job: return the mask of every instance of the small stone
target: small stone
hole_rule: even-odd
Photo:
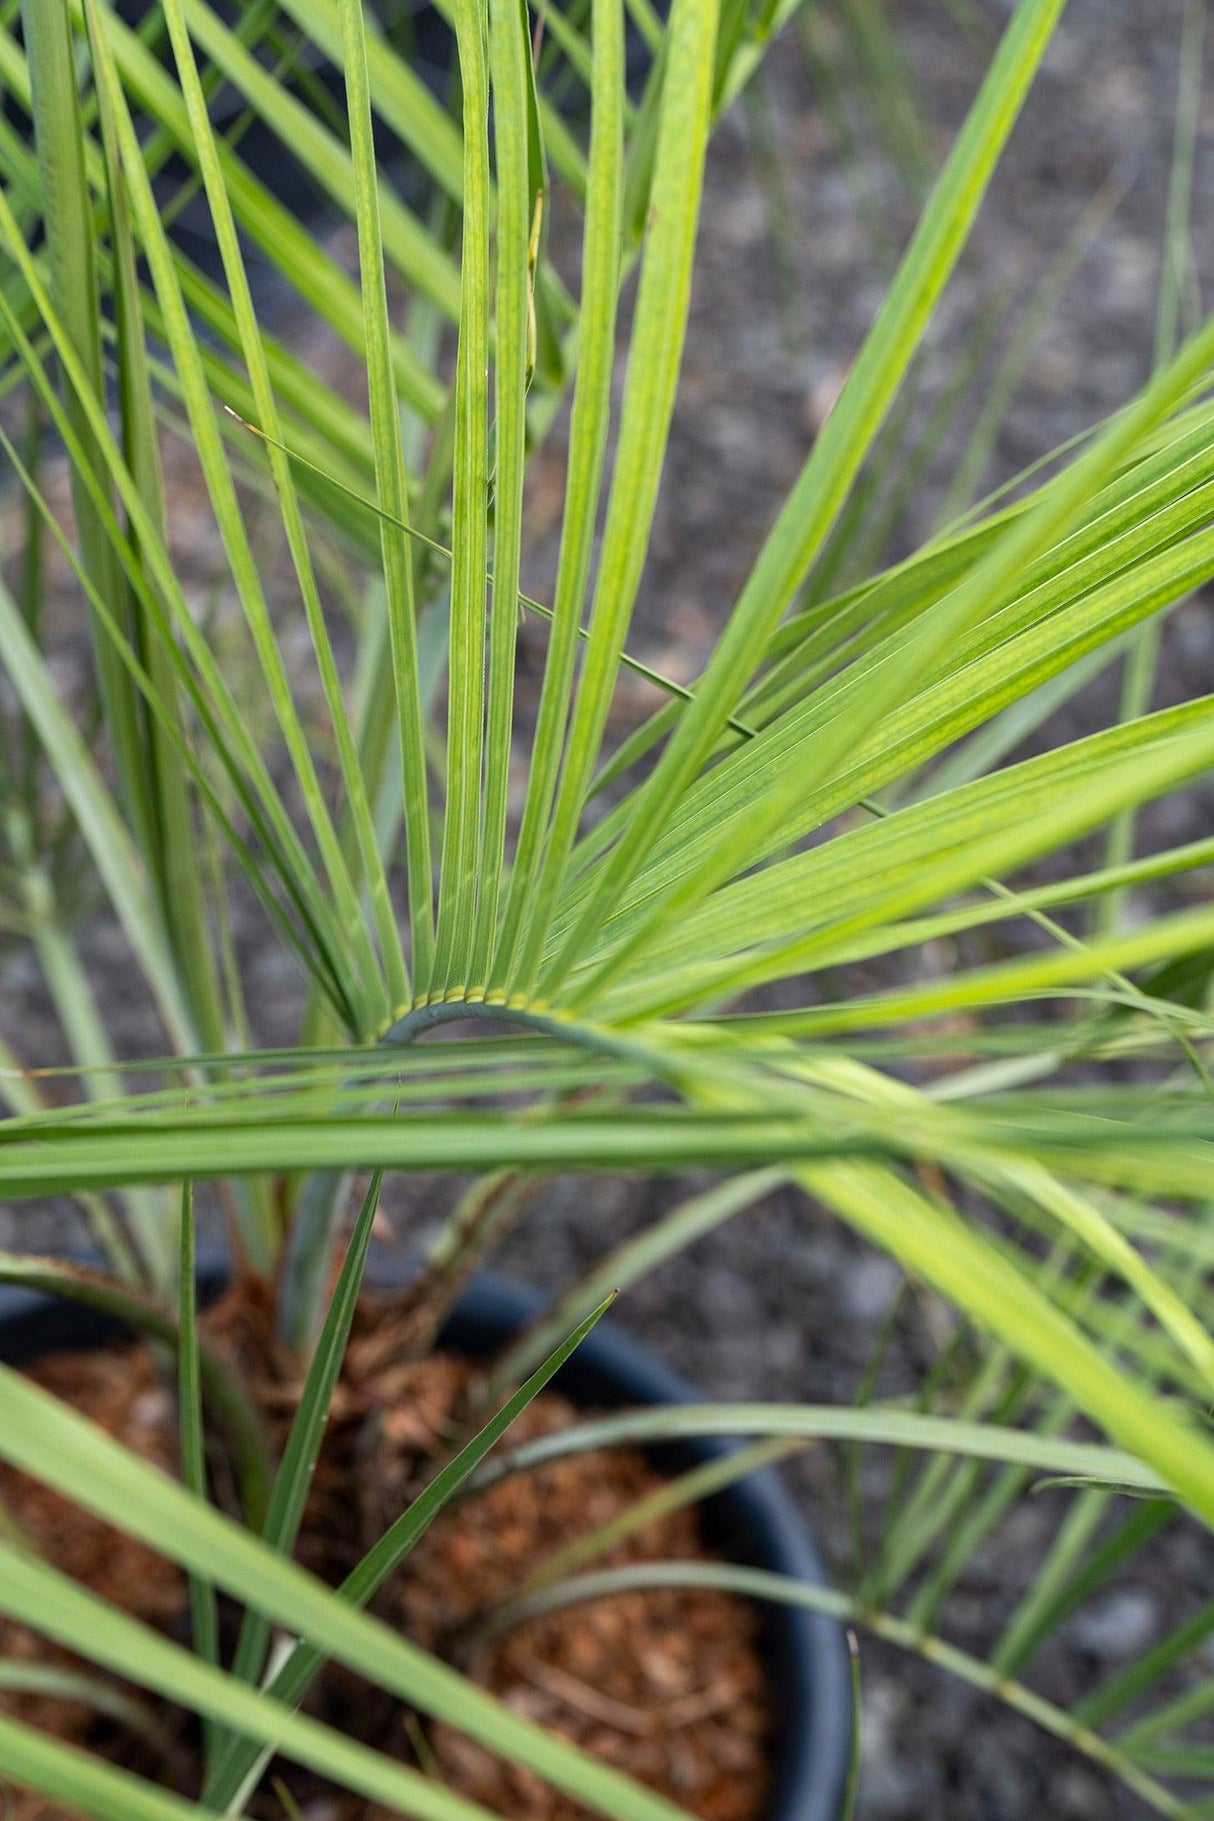
[[[1102,1657],[1127,1660],[1139,1655],[1149,1644],[1157,1629],[1157,1613],[1154,1599],[1142,1589],[1121,1589],[1107,1595],[1076,1617],[1069,1629],[1074,1643],[1080,1648]]]
[[[901,1281],[902,1273],[889,1259],[873,1256],[856,1259],[849,1264],[843,1283],[843,1294],[849,1313],[858,1320],[876,1320],[886,1313]]]

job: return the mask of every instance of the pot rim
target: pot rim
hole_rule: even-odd
[[[776,1734],[773,1801],[767,1821],[838,1821],[850,1765],[853,1727],[852,1669],[844,1628],[836,1619],[801,1608],[771,1604],[761,1607]],[[777,1472],[768,1466],[753,1472],[703,1503],[708,1527],[728,1536],[731,1557],[817,1586],[829,1583],[814,1536]],[[688,1404],[703,1400],[695,1388],[609,1319],[603,1321],[584,1339],[553,1383],[580,1403]],[[106,1343],[121,1332],[121,1324],[91,1307],[16,1286],[0,1285],[0,1362],[19,1366],[54,1351],[83,1351]],[[551,1305],[543,1291],[497,1273],[480,1271],[467,1283],[438,1339],[473,1356],[489,1353]],[[706,1437],[665,1444],[660,1451],[676,1468],[719,1457],[739,1447],[736,1440]],[[387,1290],[405,1283],[416,1261],[376,1251],[364,1279],[369,1289]],[[199,1285],[215,1294],[227,1277],[226,1260],[206,1255],[199,1260]]]

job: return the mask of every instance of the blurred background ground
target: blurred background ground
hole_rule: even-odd
[[[757,101],[722,124],[711,155],[685,374],[633,648],[680,679],[690,681],[867,328],[914,215],[921,170],[940,158],[960,121],[1011,0],[894,0],[889,9],[915,101],[909,121],[881,100],[902,92],[865,70],[835,33],[787,34],[771,55]],[[973,404],[949,432],[891,536],[894,555],[931,530],[969,433],[1045,275],[1068,250],[1086,246],[1056,307],[1025,349],[1024,374],[994,443],[982,487],[1001,481],[1122,402],[1150,372],[1172,145],[1184,0],[1073,0],[928,345],[918,423],[984,332]],[[896,1269],[790,1194],[777,1193],[629,1292],[615,1318],[712,1395],[834,1402],[853,1398],[901,1283]],[[1138,1816],[1142,1806],[1034,1728],[926,1666],[863,1642],[863,1816],[868,1821],[1019,1821],[1036,1813],[1067,1821]],[[1034,1681],[1064,1702],[1143,1651],[1166,1619],[1214,1592],[1208,1541],[1177,1524],[1134,1574],[1079,1615],[1036,1668]],[[554,1183],[538,1194],[496,1263],[551,1290],[699,1185],[603,1180]],[[1057,1523],[1062,1503],[1050,1494],[1027,1502],[1001,1529],[948,1609],[948,1634],[974,1646],[994,1635]],[[58,1046],[34,969],[22,950],[0,951],[0,1032],[32,1060],[54,1060]],[[1157,700],[1214,689],[1214,645],[1209,602],[1195,597],[1170,617]],[[539,456],[533,478],[530,583],[543,598],[553,570],[563,469],[560,433]],[[88,957],[123,1049],[144,1047],[145,1012],[126,992],[122,944],[103,926],[88,938]],[[1194,181],[1192,245],[1196,282],[1214,287],[1214,86],[1207,79]],[[268,1039],[290,1039],[299,988],[277,952],[250,932],[251,995]],[[937,1348],[944,1311],[913,1296],[902,1305],[883,1383],[890,1389],[914,1383]],[[804,1457],[786,1470],[832,1551],[845,1549],[836,1465],[823,1453]],[[416,1247],[453,1194],[450,1184],[396,1184],[386,1204],[399,1242]],[[73,1236],[61,1211],[14,1209],[0,1214],[0,1243],[58,1246]],[[1147,836],[1170,841],[1209,831],[1209,799],[1193,792],[1156,814]],[[1069,708],[1061,732],[1079,733],[1107,718],[1117,679],[1112,671]],[[769,172],[766,144],[779,147],[780,184]],[[841,119],[857,145],[844,155]]]

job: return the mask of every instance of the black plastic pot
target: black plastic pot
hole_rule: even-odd
[[[770,1821],[839,1821],[851,1744],[852,1716],[851,1677],[844,1635],[836,1622],[803,1610],[773,1606],[764,1610],[764,1642],[776,1710],[777,1759]],[[713,1545],[729,1560],[821,1585],[826,1579],[818,1550],[777,1475],[766,1469],[712,1497],[703,1507],[704,1528]],[[558,1375],[554,1384],[574,1402],[588,1407],[609,1408],[695,1401],[694,1390],[610,1323],[600,1323]],[[91,1309],[20,1291],[0,1288],[0,1362],[20,1366],[57,1350],[84,1350],[115,1339],[115,1323]],[[544,1307],[544,1298],[532,1289],[486,1273],[468,1286],[440,1337],[440,1343],[473,1359],[493,1355]],[[665,1444],[654,1457],[672,1472],[682,1471],[725,1451],[731,1444],[707,1439]],[[222,1274],[207,1270],[200,1285],[203,1297],[220,1289]],[[379,1283],[400,1277],[390,1266],[372,1273]]]

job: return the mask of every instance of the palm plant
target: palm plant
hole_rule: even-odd
[[[791,1182],[952,1304],[963,1324],[916,1404],[726,1406],[618,1417],[516,1450],[490,1473],[607,1440],[713,1432],[894,1447],[910,1480],[877,1562],[840,1595],[722,1567],[650,1564],[633,1581],[699,1577],[836,1612],[998,1695],[1171,1816],[1207,1812],[1176,1789],[1210,1777],[1206,1607],[1070,1714],[1022,1680],[1049,1632],[1167,1524],[1214,1521],[1205,1210],[1214,1137],[1207,1060],[1214,910],[1127,915],[1128,893],[1210,865],[1209,839],[1134,857],[1135,811],[1202,774],[1214,756],[1211,702],[1143,712],[1019,764],[1001,762],[1069,688],[1214,572],[1214,324],[1162,355],[1144,391],[1042,471],[841,594],[816,585],[821,559],[900,394],[1065,2],[1020,0],[875,321],[692,689],[647,673],[660,705],[622,742],[609,737],[676,395],[710,129],[751,78],[792,0],[675,0],[666,23],[640,0],[629,11],[653,53],[639,94],[626,83],[624,11],[610,0],[547,22],[564,86],[589,103],[558,108],[519,4],[443,0],[459,45],[459,114],[438,103],[357,0],[250,4],[232,26],[204,0],[168,0],[137,30],[102,0],[29,0],[0,7],[0,73],[35,135],[0,117],[0,312],[6,396],[27,395],[36,434],[0,441],[28,502],[29,558],[0,612],[11,733],[4,763],[9,914],[32,938],[84,1091],[62,1106],[7,1058],[0,1195],[76,1197],[115,1267],[112,1281],[13,1255],[2,1274],[116,1307],[178,1352],[185,1486],[173,1485],[8,1369],[0,1372],[0,1455],[167,1555],[192,1576],[193,1655],[3,1542],[0,1610],[209,1722],[206,1808],[236,1814],[274,1748],[398,1812],[450,1821],[483,1810],[295,1711],[326,1657],[534,1770],[600,1815],[658,1821],[673,1807],[528,1724],[359,1610],[596,1316],[603,1299],[779,1182]],[[438,1286],[452,1282],[539,1176],[567,1171],[695,1169],[725,1178],[614,1255],[502,1363],[500,1389],[526,1382],[336,1594],[289,1560],[365,1260],[380,1171],[448,1171],[477,1179],[434,1248]],[[304,1398],[283,1459],[247,1473],[245,1527],[207,1506],[199,1407],[213,1399],[240,1432],[242,1393],[199,1345],[193,1301],[193,1184],[218,1182],[235,1245],[279,1284],[283,1333],[309,1362]],[[968,1656],[936,1635],[966,1561],[1040,1475],[1071,1485],[1068,1520],[988,1660]],[[120,1067],[67,911],[84,858],[122,931],[164,1035],[156,1078]],[[168,1821],[196,1805],[0,1718],[2,1773],[83,1814]],[[185,434],[204,481],[242,624],[202,625],[177,566],[159,461],[165,426]],[[357,228],[357,279],[283,209],[207,111],[222,80]],[[230,918],[250,894],[309,985],[296,1046],[253,1049]],[[96,753],[57,691],[42,620],[38,552],[50,539],[71,566],[87,607],[104,744]],[[245,265],[254,246],[366,365],[367,411],[329,387],[259,321]],[[551,608],[520,592],[526,465],[570,387],[572,405],[558,575]],[[163,176],[173,152],[207,200],[224,277],[216,283],[171,238]],[[276,610],[250,534],[250,499],[274,502],[295,579],[290,617]],[[513,700],[520,615],[543,619],[549,641],[533,730]],[[572,296],[544,244],[553,183],[581,217],[582,277]],[[344,73],[339,117],[280,82],[304,43]],[[376,121],[428,176],[410,203],[376,173]],[[286,635],[301,608],[325,725],[308,725]],[[525,1593],[516,1610],[602,1595],[621,1576],[593,1572]],[[237,1662],[217,1660],[214,1590],[249,1608]],[[42,473],[44,425],[68,454],[72,511],[55,507]],[[622,403],[611,410],[621,291],[637,277]],[[911,957],[901,983],[864,991],[852,964]],[[324,589],[343,588],[356,651],[347,663]],[[914,957],[947,938],[958,961],[946,976],[915,970]],[[261,1689],[271,1625],[300,1641]],[[971,934],[1008,931],[1001,959],[972,961]],[[377,1172],[344,1241],[351,1176]],[[1081,870],[1073,844],[1104,830],[1103,856]],[[526,792],[512,813],[511,766],[526,748]],[[446,327],[459,329],[454,378],[443,367]],[[1026,875],[1045,854],[1062,857],[1047,884]]]

